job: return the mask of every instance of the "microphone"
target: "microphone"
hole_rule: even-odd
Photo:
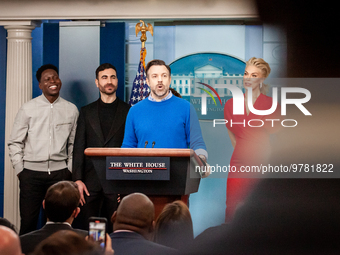
[[[145,149],[148,143],[148,141],[145,141],[145,145],[144,147]]]
[[[152,147],[153,149],[155,145],[155,141],[153,141],[152,143]]]

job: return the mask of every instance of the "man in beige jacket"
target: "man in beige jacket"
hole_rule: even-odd
[[[58,68],[49,64],[40,67],[36,74],[42,94],[26,103],[20,108],[15,119],[12,131],[8,144],[12,163],[20,182],[20,210],[21,222],[20,235],[36,230],[41,205],[47,190],[53,184],[62,180],[71,180],[72,160],[73,145],[76,128],[76,123],[78,116],[78,111],[75,105],[65,100],[58,95],[62,85],[58,75]]]

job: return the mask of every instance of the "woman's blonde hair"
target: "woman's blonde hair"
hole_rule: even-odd
[[[262,73],[264,78],[267,78],[269,75],[271,71],[271,69],[268,63],[261,58],[257,58],[253,57],[246,62],[246,66],[250,66],[248,65],[254,66],[260,69]],[[260,88],[260,92],[265,95],[267,94],[269,89],[269,85],[262,83],[262,87]]]

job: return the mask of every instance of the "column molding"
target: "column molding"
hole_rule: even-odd
[[[32,99],[32,40],[31,33],[35,26],[31,25],[8,25],[3,27],[7,30],[7,64],[6,87],[6,112],[5,135],[5,165],[4,188],[4,217],[14,224],[19,229],[20,225],[19,204],[19,182],[9,158],[9,153],[7,145],[15,117],[22,104]]]

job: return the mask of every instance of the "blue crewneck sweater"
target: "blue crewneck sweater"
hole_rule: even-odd
[[[146,100],[141,101],[132,107],[129,112],[126,121],[124,139],[122,148],[144,148],[146,140],[148,142],[147,148],[151,148],[154,141],[155,143],[154,148],[191,148],[195,150],[200,149],[206,150],[196,112],[189,102],[183,99],[173,96],[169,99],[165,101],[157,102]]]

